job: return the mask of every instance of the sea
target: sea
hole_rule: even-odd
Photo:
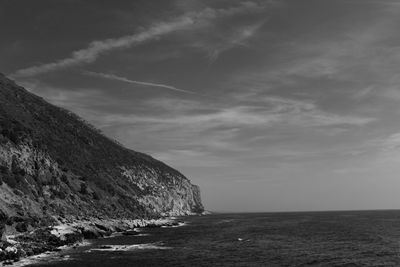
[[[70,248],[32,261],[26,266],[72,267],[83,266],[104,267],[127,266],[316,266],[400,266],[400,210],[383,210],[381,211],[342,211],[320,212],[257,213],[215,214],[204,216],[194,216],[177,218],[184,223],[177,227],[147,228],[140,229],[140,234],[135,236],[126,236],[118,235],[108,238],[93,240],[75,249]]]

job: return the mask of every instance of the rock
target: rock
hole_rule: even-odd
[[[7,239],[5,233],[5,225],[0,223],[0,241],[6,241]]]
[[[114,227],[115,232],[123,232],[123,229],[117,226]]]
[[[9,265],[13,264],[13,260],[15,262],[19,260],[20,256],[22,256],[26,255],[24,251],[19,251],[16,247],[12,246],[7,246],[2,252],[1,254],[0,261],[2,260],[6,260],[3,263],[3,265]]]
[[[6,223],[8,219],[8,217],[6,213],[4,211],[0,210],[0,241],[6,241],[5,231]]]
[[[139,225],[142,227],[150,227],[173,226],[181,222],[165,219],[137,220],[98,220],[88,218],[88,220],[80,221],[75,220],[69,224],[45,227],[37,229],[31,232],[26,232],[16,236],[12,239],[18,244],[12,245],[7,242],[0,242],[0,262],[3,260],[17,260],[21,257],[36,255],[48,251],[60,251],[59,247],[65,245],[72,245],[74,249],[79,245],[76,243],[86,239],[96,239],[112,233],[112,230],[120,230],[124,236],[134,236],[141,233],[133,228]],[[100,249],[110,249],[110,246],[100,246]],[[96,223],[91,222],[96,221]]]
[[[111,228],[101,224],[96,223],[93,225],[99,229],[98,232],[101,237],[105,236],[109,236],[113,233],[112,232]]]
[[[83,238],[82,234],[78,233],[79,232],[75,232],[73,233],[65,234],[65,240],[66,244],[71,244],[79,242],[81,242]]]
[[[5,250],[6,253],[13,254],[17,254],[18,251],[17,248],[9,246],[9,248],[8,246]]]
[[[159,224],[152,223],[145,226],[147,228],[159,228],[163,225]]]
[[[107,227],[103,225],[96,223],[95,222],[95,226],[101,230],[106,231],[107,232],[111,230]]]
[[[85,239],[96,239],[102,237],[102,236],[99,231],[97,231],[93,229],[84,229],[83,231],[82,229],[82,234]]]
[[[113,246],[103,245],[98,248],[100,249],[111,249],[112,247]]]
[[[101,232],[101,233],[103,237],[106,236],[106,237],[111,236],[112,232],[113,231],[107,231],[105,232]]]
[[[19,223],[17,222],[23,222],[27,221],[27,218],[19,216],[12,216],[9,218],[11,221],[11,223],[15,222]]]
[[[28,224],[25,222],[19,222],[15,225],[15,229],[19,232],[22,233],[27,231],[28,229]]]
[[[127,230],[129,231],[122,232],[122,235],[130,236],[137,235],[140,233],[134,230]]]

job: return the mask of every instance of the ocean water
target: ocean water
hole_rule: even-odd
[[[42,261],[34,266],[74,267],[79,266],[109,267],[122,266],[400,266],[400,211],[388,210],[390,211],[350,211],[328,212],[219,214],[181,218],[187,223],[180,227],[142,229],[141,236],[119,236],[103,239],[95,240],[89,245],[65,251],[52,257],[50,262]],[[104,245],[108,245],[107,249],[100,249]]]

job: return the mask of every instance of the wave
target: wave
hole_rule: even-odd
[[[184,222],[178,222],[178,224],[176,225],[170,225],[160,226],[163,228],[174,228],[184,226],[188,224]]]
[[[165,247],[161,245],[163,244],[157,243],[149,243],[148,244],[144,244],[124,245],[105,245],[97,248],[93,248],[87,251],[87,252],[98,251],[108,251],[112,252],[117,251],[132,251],[137,250],[156,249],[161,250],[168,249],[172,249],[169,247]]]

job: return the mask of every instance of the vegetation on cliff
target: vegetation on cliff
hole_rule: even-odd
[[[123,147],[115,141],[108,138],[73,113],[48,103],[41,98],[30,93],[2,75],[0,75],[0,218],[3,228],[10,232],[24,232],[56,220],[61,221],[66,218],[150,218],[169,215],[184,215],[203,211],[198,187],[191,184],[189,180],[176,170],[149,156]]]

